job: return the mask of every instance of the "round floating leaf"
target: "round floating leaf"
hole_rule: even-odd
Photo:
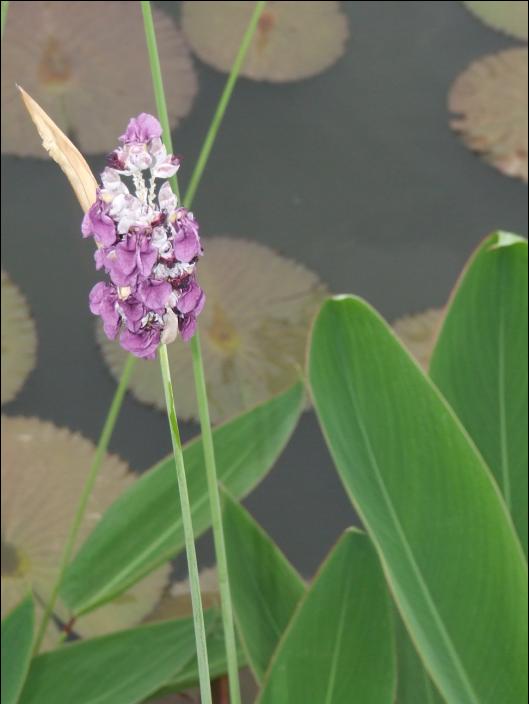
[[[6,273],[2,271],[1,276],[1,400],[2,404],[14,399],[22,387],[29,373],[34,369],[36,360],[37,339],[35,325],[30,315],[28,304],[19,289],[15,286]]]
[[[45,153],[16,91],[15,83],[22,85],[67,134],[87,153],[102,153],[113,149],[129,118],[141,112],[155,112],[155,107],[140,4],[120,1],[34,2],[21,0],[12,4],[9,11],[9,40],[2,44],[2,151],[22,156],[45,157]],[[197,88],[197,81],[189,52],[182,35],[171,18],[153,7],[155,29],[165,85],[171,87],[167,92],[170,121],[173,127],[190,111]],[[39,31],[28,31],[28,27],[37,27]]]
[[[527,39],[528,35],[528,4],[527,0],[504,0],[500,1],[468,1],[463,3],[467,8],[488,26],[521,39]]]
[[[2,488],[1,565],[2,615],[10,611],[31,588],[34,594],[38,618],[42,613],[42,605],[48,598],[57,575],[59,561],[80,494],[95,450],[94,446],[78,434],[36,419],[2,417],[2,463],[1,478]],[[138,623],[156,605],[167,582],[168,568],[163,567],[106,606],[80,619],[73,628],[81,636],[101,635]],[[80,530],[78,545],[86,538],[105,510],[135,479],[121,460],[109,455],[105,459]],[[51,624],[44,644],[49,647],[57,643],[58,630]],[[66,607],[59,605],[56,615],[66,622],[69,617]]]
[[[528,49],[517,48],[484,57],[473,63],[455,80],[449,95],[449,109],[459,116],[452,119],[451,125],[456,132],[460,133],[466,145],[483,156],[486,160],[507,175],[517,177],[527,182],[528,176]]]
[[[429,309],[421,313],[402,317],[396,320],[393,324],[393,329],[404,344],[426,371],[428,369],[430,360],[435,344],[438,331],[441,325],[444,314],[444,310],[434,309]]]
[[[295,383],[304,364],[306,342],[311,319],[326,294],[325,288],[316,275],[298,264],[277,254],[265,246],[236,238],[220,237],[205,241],[205,255],[199,265],[199,279],[208,299],[199,321],[211,415],[215,422],[220,422],[266,400]],[[190,347],[178,340],[168,348],[175,387],[175,400],[179,418],[198,418],[195,395]],[[130,384],[131,391],[138,399],[166,411],[158,364],[140,359],[136,364]],[[120,375],[126,354],[116,342],[108,340],[98,326],[98,337],[106,360],[115,378]]]
[[[340,9],[339,3],[330,1],[308,2],[277,1],[268,3],[260,19],[241,74],[251,79],[278,82],[293,81],[310,77],[320,73],[334,64],[343,53],[349,34],[347,19]],[[229,72],[241,40],[254,8],[254,2],[216,2],[184,2],[182,9],[182,23],[183,29],[194,51],[203,61],[224,72]]]

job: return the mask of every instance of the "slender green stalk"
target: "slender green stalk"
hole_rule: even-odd
[[[135,361],[135,357],[129,356],[124,367],[123,372],[106,418],[102,431],[76,510],[61,557],[57,579],[54,584],[51,595],[46,606],[35,642],[34,652],[38,653],[48,625],[54,610],[64,575],[73,553],[87,506],[90,497],[118,417]]]
[[[192,520],[182,447],[175,408],[170,369],[166,345],[161,345],[159,352],[160,363],[169,424],[171,435],[179,491],[188,567],[190,589],[194,622],[201,698],[202,704],[211,704],[212,700],[205,628],[201,597],[199,574],[194,539]]]
[[[240,704],[241,700],[234,621],[221,509],[215,456],[199,333],[197,329],[191,345],[195,385],[201,430],[216,557],[226,653],[231,704]],[[266,4],[265,0],[257,2],[239,49],[206,137],[184,198],[184,206],[190,207],[200,181],[239,74],[259,20]],[[150,3],[141,1],[145,25],[155,95],[160,122],[164,126],[164,139],[167,150],[173,152],[169,128],[165,129],[169,122],[159,59],[157,53]]]
[[[2,0],[1,5],[1,37],[3,38],[4,31],[9,5],[9,0]]]
[[[234,88],[261,15],[266,5],[266,0],[257,2],[249,23],[244,34],[238,51],[209,129],[185,194],[184,205],[190,207],[201,179],[218,131],[231,97]]]
[[[166,148],[169,153],[173,153],[170,125],[161,69],[153,20],[151,5],[148,0],[140,0],[143,18],[153,86],[158,115],[162,128],[162,138]],[[171,180],[170,178],[171,186],[180,200],[179,188],[177,179],[175,175]]]

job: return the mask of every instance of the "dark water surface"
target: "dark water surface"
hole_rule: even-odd
[[[324,75],[295,84],[269,85],[240,80],[194,204],[204,235],[228,234],[260,241],[316,270],[333,291],[362,294],[389,319],[443,304],[469,253],[482,237],[496,227],[527,235],[526,186],[504,176],[470,153],[449,129],[445,98],[453,79],[473,60],[517,43],[488,29],[467,13],[460,2],[436,2],[345,2],[352,34],[345,57]],[[94,340],[94,321],[87,308],[87,294],[96,279],[91,248],[79,235],[81,211],[56,165],[39,160],[2,158],[2,264],[29,300],[38,330],[38,365],[16,400],[2,409],[10,415],[35,416],[78,431],[96,441],[115,388]],[[312,413],[307,413],[273,472],[250,497],[246,504],[304,574],[310,575],[343,529],[356,519],[340,484]],[[125,458],[134,470],[144,470],[171,450],[166,417],[127,396],[110,449]],[[185,186],[226,77],[197,62],[200,90],[191,113],[174,134],[175,149],[186,156],[180,179]],[[204,564],[212,561],[211,542],[204,539],[199,547]],[[187,439],[197,432],[197,426],[186,424],[182,433]],[[164,10],[178,13],[178,3],[163,2]],[[103,159],[93,159],[91,163],[99,171]]]

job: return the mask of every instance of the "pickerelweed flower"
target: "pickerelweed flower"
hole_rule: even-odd
[[[97,246],[95,257],[96,269],[103,269],[109,276],[110,281],[97,283],[90,292],[89,303],[91,312],[101,317],[105,333],[110,340],[119,337],[121,347],[138,357],[154,359],[158,345],[172,342],[179,333],[185,342],[195,333],[196,319],[204,306],[205,296],[196,279],[195,265],[202,254],[198,224],[191,212],[180,205],[167,180],[176,174],[180,160],[167,152],[161,140],[161,125],[153,116],[143,113],[131,119],[125,132],[120,138],[121,145],[107,157],[107,166],[102,173],[96,201],[84,217],[81,230],[84,237],[93,237]]]

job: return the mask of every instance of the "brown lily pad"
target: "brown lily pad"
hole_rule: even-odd
[[[260,18],[255,35],[249,49],[241,74],[254,80],[265,80],[275,82],[295,81],[319,74],[334,64],[343,53],[349,34],[347,19],[341,10],[339,2],[329,1],[308,2],[296,1],[268,2]],[[220,71],[229,72],[255,6],[255,2],[189,1],[182,4],[182,26],[192,48],[199,58]]]
[[[30,587],[34,595],[40,616],[57,577],[61,556],[81,491],[95,451],[94,445],[76,433],[33,418],[2,418],[1,500],[2,504],[1,545],[2,565],[1,578],[2,600],[2,616],[13,608],[25,595]],[[74,625],[75,632],[82,636],[100,635],[138,624],[157,604],[168,580],[169,568],[164,566],[144,579],[112,602],[82,617]],[[106,455],[80,530],[78,548],[110,505],[134,480],[134,476],[123,462],[113,455]],[[60,633],[54,624],[50,624],[44,642],[46,649],[57,645]],[[56,615],[66,623],[70,617],[64,605],[57,603]]]
[[[6,32],[2,45],[2,151],[20,156],[33,156],[45,158],[46,154],[16,90],[15,84],[22,85],[84,153],[103,153],[113,149],[129,118],[142,112],[156,112],[140,4],[118,0],[69,2],[17,0],[11,4]],[[173,127],[190,111],[197,88],[197,81],[189,51],[183,36],[172,19],[159,9],[152,9],[165,85],[172,87],[167,92],[170,120]],[[28,32],[28,27],[39,28]]]
[[[28,305],[20,290],[15,286],[6,273],[2,271],[1,276],[1,400],[2,404],[14,399],[22,387],[26,379],[35,366],[36,360],[37,340],[35,324],[31,317]]]
[[[527,182],[528,176],[528,49],[515,48],[481,58],[473,63],[457,78],[450,91],[449,98],[449,109],[458,116],[451,120],[451,127],[459,133],[467,146],[482,155],[485,160],[507,175],[520,178]]]

